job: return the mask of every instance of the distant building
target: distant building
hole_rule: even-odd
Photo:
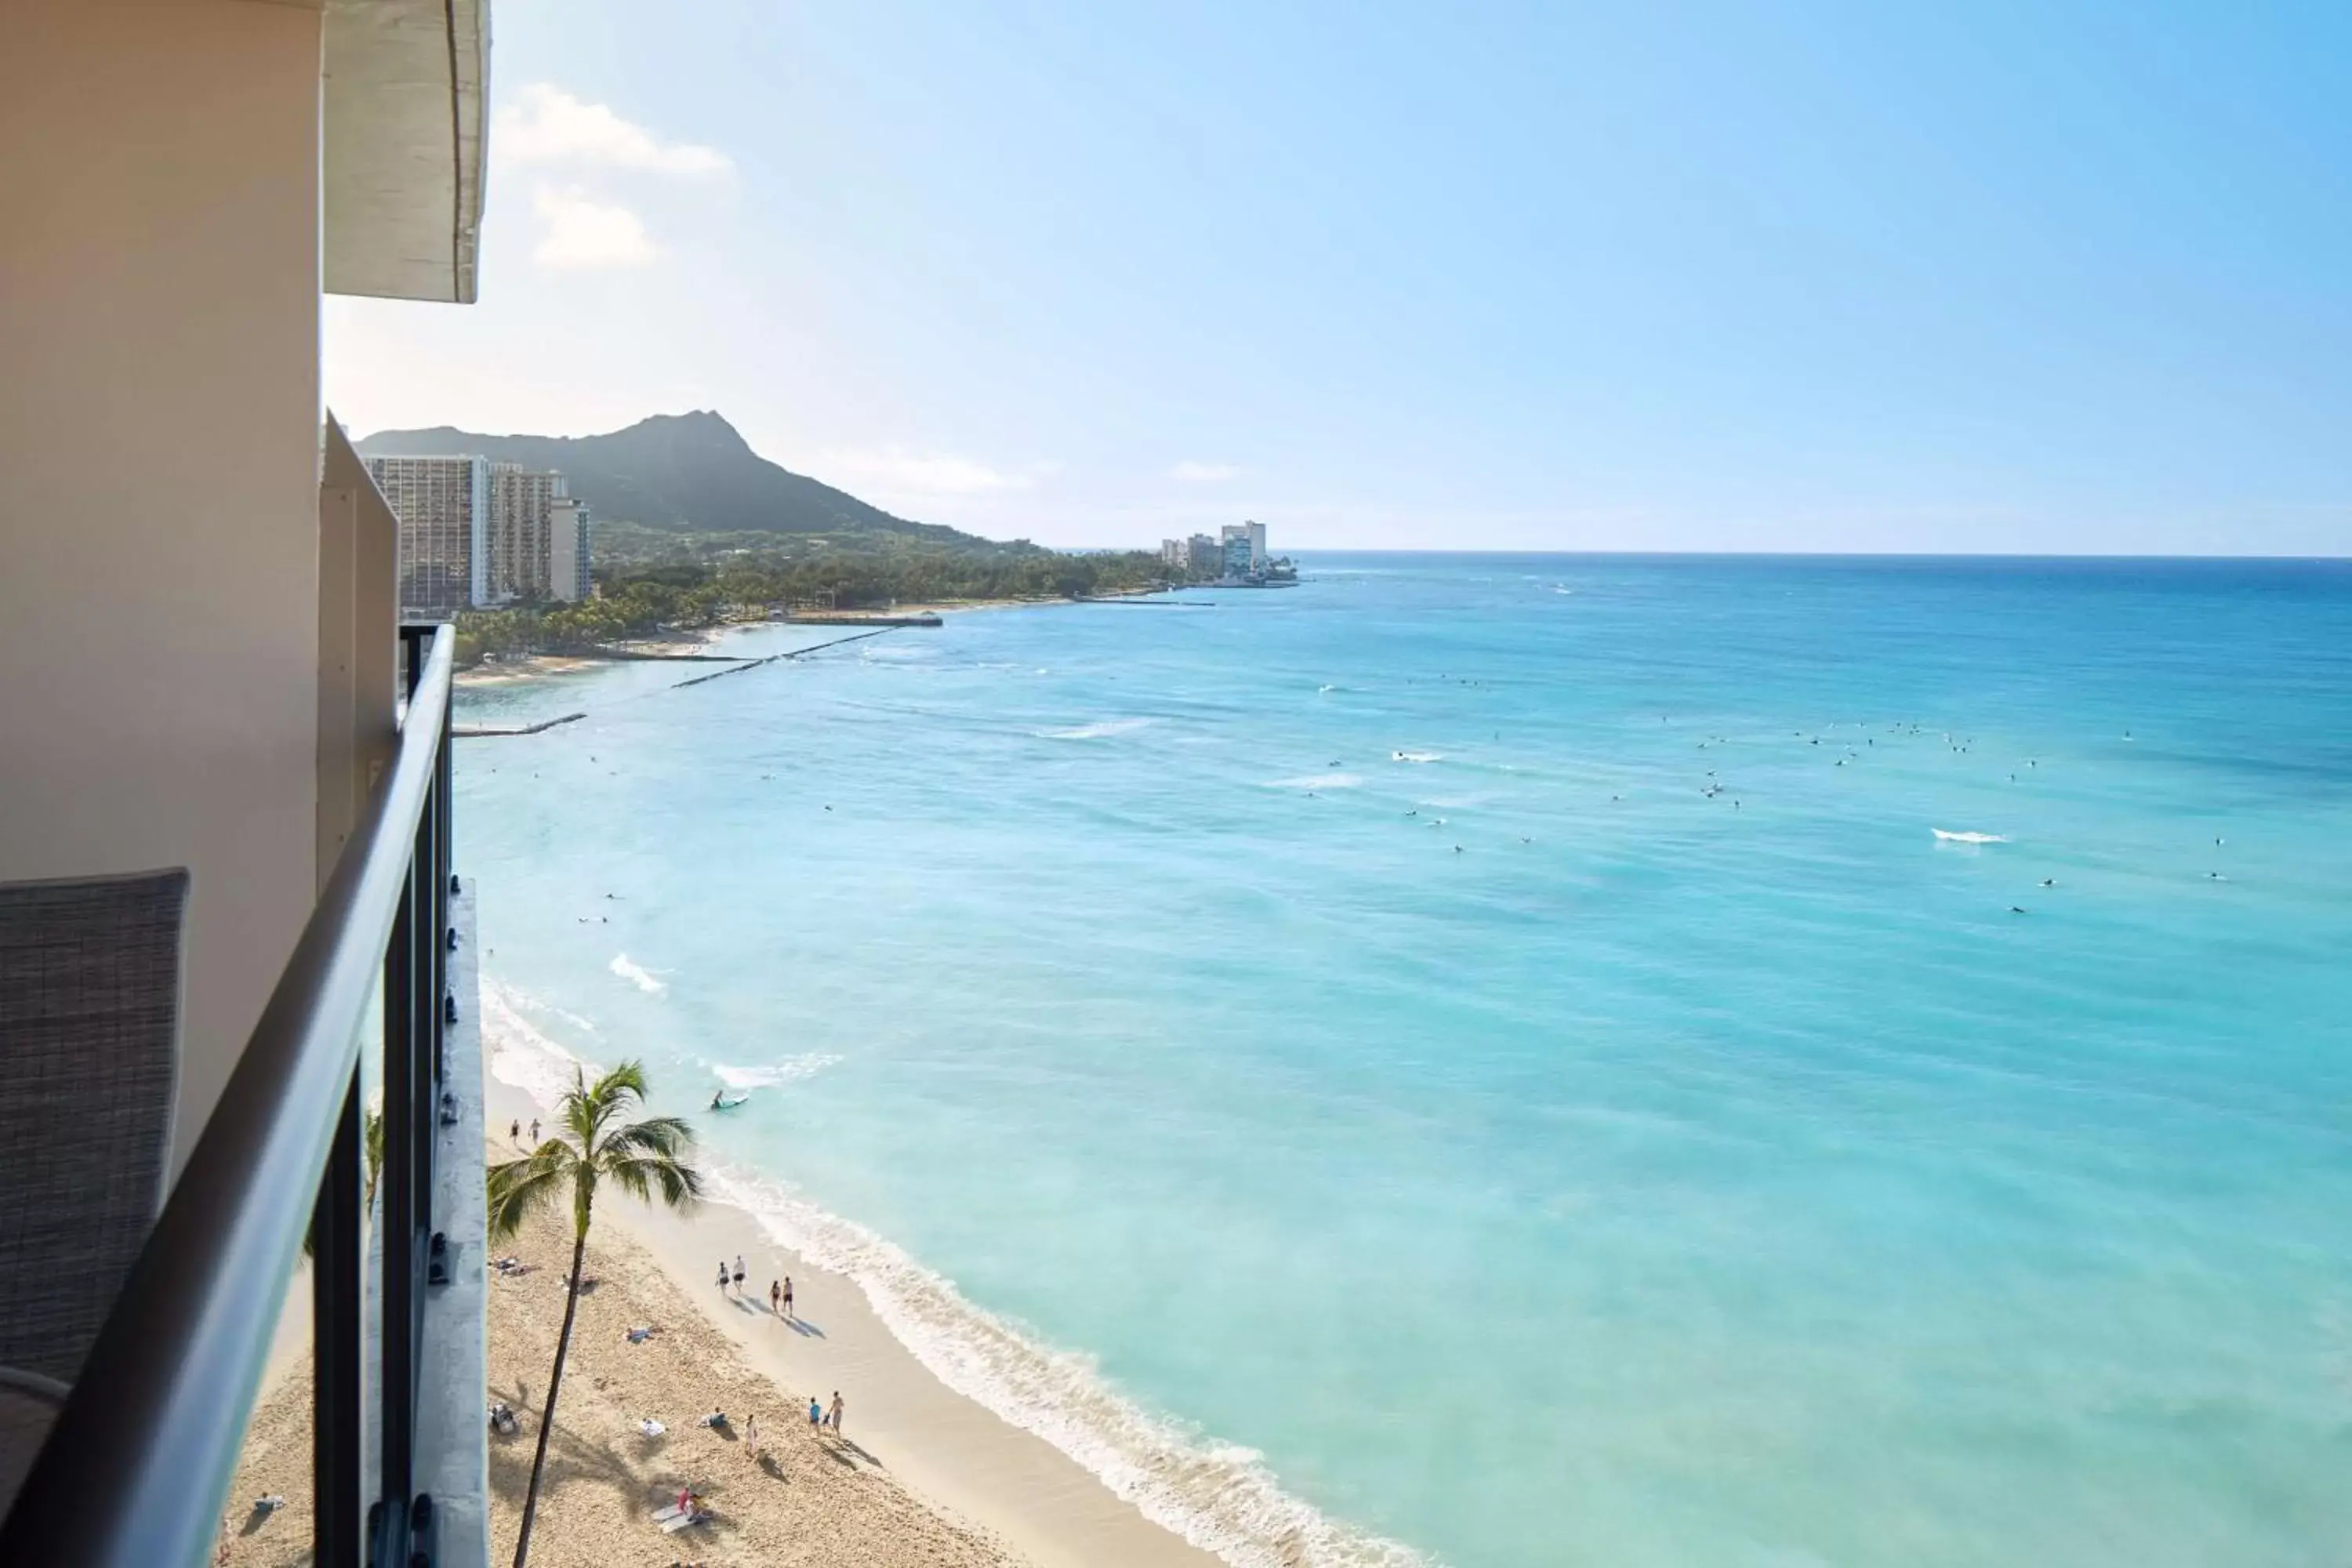
[[[1218,539],[1204,533],[1192,535],[1187,542],[1188,563],[1192,575],[1201,579],[1213,579],[1223,575],[1224,567],[1223,552]]]
[[[366,459],[367,469],[398,520],[398,598],[404,620],[447,620],[464,609],[490,602],[490,463],[481,457],[445,456],[441,457],[371,457]]]
[[[562,496],[550,502],[548,597],[561,602],[575,602],[592,597],[590,531],[590,510],[585,501]]]
[[[1189,548],[1184,541],[1177,539],[1167,539],[1162,542],[1160,552],[1163,567],[1172,574],[1181,574],[1189,571],[1190,562]]]
[[[513,463],[492,463],[489,480],[490,519],[486,532],[490,559],[486,602],[496,604],[518,600],[544,600],[554,596],[551,579],[552,511],[556,503],[568,498],[565,481],[561,473],[532,470]]]
[[[1223,527],[1220,549],[1223,576],[1230,578],[1262,576],[1269,563],[1265,525],[1252,521]]]
[[[570,496],[564,475],[470,456],[369,458],[367,468],[398,520],[398,584],[402,616],[413,620],[447,620],[463,609],[489,607],[521,601],[575,601],[589,595],[588,508]]]

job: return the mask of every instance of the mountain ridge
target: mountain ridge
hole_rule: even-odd
[[[730,423],[714,409],[653,416],[614,432],[583,437],[493,436],[443,426],[378,431],[354,443],[362,456],[475,456],[564,473],[571,494],[587,502],[593,519],[680,533],[887,534],[940,544],[982,546],[996,542],[942,525],[907,520],[759,455]]]

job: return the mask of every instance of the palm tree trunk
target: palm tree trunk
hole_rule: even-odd
[[[524,1505],[513,1568],[525,1568],[541,1476],[575,1314],[583,1267],[587,1229],[584,1218],[576,1230],[574,1253],[568,1288],[566,1310],[558,1342],[546,1402],[541,1415],[533,1464]]]

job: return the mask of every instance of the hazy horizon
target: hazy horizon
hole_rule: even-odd
[[[340,297],[327,302],[327,401],[354,431],[438,425],[572,437],[618,429],[658,409],[717,408],[766,457],[903,515],[993,536],[1135,546],[1251,516],[1292,549],[1414,547],[1666,552],[2344,556],[2352,546],[2352,13],[2256,17],[2088,5],[1936,15],[1501,5],[1446,16],[1307,4],[1255,16],[1041,5],[983,16],[912,0],[828,12],[720,3],[680,15],[625,0],[506,0],[499,16],[482,303],[462,311]]]

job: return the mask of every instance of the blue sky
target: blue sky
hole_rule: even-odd
[[[579,435],[688,407],[718,407],[766,455],[914,517],[1062,544],[1139,544],[1247,515],[1294,547],[2352,553],[2352,5],[1419,5],[625,4],[618,0],[498,0],[491,179],[481,304],[468,309],[333,300],[327,310],[330,403],[356,431],[423,423]]]

